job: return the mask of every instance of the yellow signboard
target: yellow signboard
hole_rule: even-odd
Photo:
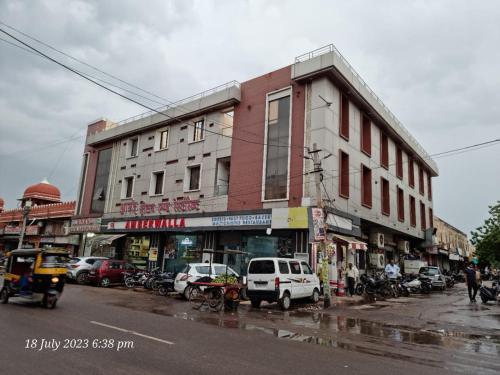
[[[297,207],[293,208],[276,208],[272,210],[272,220],[271,227],[275,229],[304,229],[308,228],[308,214],[307,207]]]

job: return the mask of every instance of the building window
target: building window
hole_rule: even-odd
[[[425,195],[424,178],[424,171],[421,165],[419,165],[419,191],[421,195]]]
[[[428,198],[430,202],[431,200],[432,202],[432,185],[431,176],[429,173],[427,176]]]
[[[381,133],[380,138],[380,165],[386,169],[388,169],[389,161],[388,139],[387,135],[386,134]]]
[[[435,227],[434,226],[433,217],[433,210],[430,206],[429,208],[429,223],[431,228]]]
[[[290,90],[285,91],[274,94],[268,96],[266,134],[267,132],[265,154],[265,183],[263,200],[287,199],[288,195],[289,154],[290,126]]]
[[[402,180],[403,178],[403,153],[400,147],[396,147],[396,174],[398,178]]]
[[[361,150],[366,154],[371,157],[371,123],[369,118],[365,115],[362,116],[361,137]]]
[[[408,166],[409,182],[409,186],[413,188],[415,187],[415,183],[414,166],[414,162],[411,156],[409,154],[408,157]]]
[[[349,198],[349,155],[342,151],[340,151],[339,158],[339,169],[340,173],[339,175],[340,179],[339,184],[339,195],[345,198]]]
[[[372,170],[364,165],[361,165],[362,173],[361,195],[362,201],[362,205],[371,208],[372,206]]]
[[[204,119],[197,121],[194,124],[194,130],[193,135],[192,142],[195,142],[200,141],[204,139]]]
[[[222,158],[217,159],[216,166],[215,192],[215,196],[227,195],[229,186],[230,176],[230,157]]]
[[[135,177],[131,176],[129,177],[125,177],[123,180],[121,192],[121,199],[127,199],[132,198],[133,194],[134,184],[134,178]]]
[[[131,157],[135,157],[138,156],[138,151],[139,141],[138,137],[129,139],[127,146],[128,144],[127,156],[131,158]]]
[[[186,177],[187,184],[185,190],[188,191],[195,191],[200,189],[201,171],[201,165],[195,165],[193,166],[188,166],[186,169]]]
[[[416,227],[416,204],[415,199],[414,197],[410,195],[409,197],[410,209],[410,223],[412,227]]]
[[[349,101],[346,95],[341,94],[340,99],[340,136],[341,136],[347,140],[349,139]]]
[[[91,213],[103,213],[104,211],[105,204],[109,178],[112,154],[112,148],[107,148],[99,151],[95,179],[94,183],[92,200],[91,207]]]
[[[400,222],[404,222],[405,218],[404,207],[404,190],[398,187],[397,190],[397,205],[398,219]]]
[[[381,211],[383,215],[389,216],[390,214],[390,196],[389,185],[389,181],[382,177],[381,178],[381,198],[382,204]]]
[[[165,131],[161,131],[159,135],[160,137],[160,142],[159,149],[162,150],[168,148],[168,139],[169,131],[167,130],[163,130]]]
[[[164,182],[164,171],[159,171],[157,172],[153,172],[152,175],[150,187],[150,195],[161,195],[163,194]]]
[[[426,229],[426,213],[425,204],[422,202],[420,202],[420,213],[421,225],[421,229],[424,230]]]

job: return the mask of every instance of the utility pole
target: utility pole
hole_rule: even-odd
[[[308,151],[310,156],[305,158],[313,161],[314,168],[311,173],[315,173],[315,181],[317,204],[316,202],[317,207],[321,209],[323,214],[324,238],[319,243],[318,247],[322,254],[322,271],[324,302],[324,307],[327,308],[331,306],[331,294],[329,276],[329,264],[326,246],[327,236],[327,228],[326,217],[327,219],[321,192],[321,185],[323,176],[322,172],[321,161],[333,155],[330,154],[320,159],[319,154],[322,150],[317,149],[317,144],[313,142],[313,149]]]
[[[23,210],[23,219],[22,226],[19,239],[18,248],[19,249],[23,248],[22,247],[23,242],[25,234],[27,221],[29,213],[30,213],[32,204],[31,200],[27,200],[24,205]]]

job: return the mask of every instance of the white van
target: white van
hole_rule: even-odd
[[[318,302],[320,293],[320,283],[318,278],[314,273],[306,262],[295,259],[283,258],[255,258],[251,260],[248,267],[247,280],[247,294],[253,307],[259,307],[262,301],[266,301],[270,303],[277,302],[282,310],[287,310],[290,306],[291,300],[296,299],[309,297],[314,303]]]

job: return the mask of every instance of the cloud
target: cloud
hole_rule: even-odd
[[[243,81],[292,63],[296,55],[333,42],[361,75],[430,153],[499,137],[500,99],[500,76],[497,71],[500,59],[499,3],[492,1],[471,2],[463,1],[334,1],[247,1],[78,1],[60,0],[23,2],[6,0],[0,3],[1,20],[60,49],[169,100],[176,100],[234,79]],[[49,175],[57,164],[52,180],[60,187],[65,199],[74,199],[84,140],[42,148],[47,143],[81,134],[89,122],[100,117],[118,120],[140,113],[143,109],[89,84],[80,78],[38,57],[0,42],[0,156],[0,176],[0,194],[12,208],[25,187]],[[485,216],[488,204],[498,199],[500,181],[499,148],[492,148],[438,160],[442,175],[435,180],[435,213],[464,230],[475,228]],[[41,46],[37,46],[78,69],[105,79],[102,75]],[[17,150],[31,148],[30,152],[11,154]]]

